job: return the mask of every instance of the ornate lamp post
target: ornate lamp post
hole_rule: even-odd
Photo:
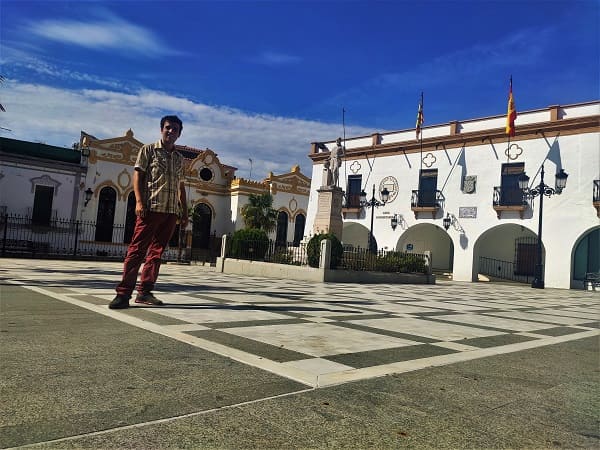
[[[373,234],[374,210],[377,206],[378,207],[385,205],[389,199],[389,193],[388,189],[384,187],[381,193],[381,202],[375,198],[375,184],[373,184],[372,193],[371,199],[367,201],[367,196],[366,192],[362,189],[360,196],[360,205],[363,207],[371,208],[371,214],[370,229],[368,243],[369,251],[375,252],[376,251]]]
[[[568,175],[562,168],[555,176],[555,187],[553,188],[544,183],[544,166],[542,163],[540,181],[539,185],[529,188],[529,177],[524,173],[518,178],[519,186],[523,191],[525,196],[531,198],[540,197],[539,206],[538,229],[538,236],[536,252],[536,262],[533,282],[532,283],[532,288],[544,289],[544,266],[542,262],[542,242],[543,208],[543,200],[544,196],[550,197],[555,194],[561,194],[562,190],[566,187],[566,183]]]
[[[93,191],[88,187],[86,191],[84,192],[85,196],[85,199],[84,206],[87,206],[93,195]]]

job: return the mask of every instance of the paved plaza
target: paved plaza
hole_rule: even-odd
[[[1,409],[0,448],[39,443],[51,447],[203,447],[217,448],[420,447],[590,447],[598,445],[598,350],[600,295],[596,292],[551,289],[539,290],[515,284],[439,282],[435,285],[369,285],[302,282],[222,274],[203,266],[163,265],[155,294],[166,303],[161,308],[133,304],[126,310],[108,310],[122,267],[120,263],[10,259],[0,259],[1,321],[3,360],[1,394],[11,400]],[[568,391],[556,390],[567,416],[575,405],[582,432],[566,427],[551,438],[540,431],[537,438],[524,430],[521,422],[504,417],[493,426],[512,430],[511,440],[488,437],[483,423],[471,424],[475,436],[466,436],[470,422],[510,403],[507,398],[534,390],[539,395],[560,385]],[[318,397],[318,410],[348,401],[343,414],[319,417],[326,437],[296,435],[294,423],[272,425],[287,416],[310,428],[316,412],[304,402]],[[139,437],[139,433],[159,427],[187,427],[196,420],[220,422],[190,437],[190,430],[177,432],[178,438]],[[355,430],[396,420],[401,423],[396,434],[363,432],[357,438],[349,432],[348,408],[368,414],[365,418],[353,412]],[[448,394],[466,390],[470,393],[459,401],[467,411],[453,416],[458,422],[449,425],[447,415],[434,420],[435,411],[444,411]],[[242,428],[237,440],[223,432],[223,417],[231,415],[229,432]],[[436,427],[460,427],[455,441]],[[389,401],[400,392],[414,392],[415,398]],[[477,382],[477,373],[487,373],[491,380],[484,385]],[[537,410],[544,429],[554,425],[543,421],[544,412]],[[445,388],[439,386],[439,377],[450,377]],[[457,372],[469,386],[457,385]],[[252,410],[252,419],[243,413],[245,407]],[[429,431],[417,437],[414,430]]]

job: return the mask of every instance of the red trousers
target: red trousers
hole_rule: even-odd
[[[148,212],[144,218],[137,216],[133,235],[124,263],[123,277],[116,289],[117,294],[124,295],[130,297],[136,286],[137,277],[141,264],[144,263],[139,284],[136,289],[141,295],[151,292],[154,288],[161,264],[161,257],[176,227],[177,215],[164,213]]]

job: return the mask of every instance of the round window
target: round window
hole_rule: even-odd
[[[205,167],[206,168],[201,169],[200,174],[200,178],[204,181],[210,181],[213,177],[213,173],[209,168]]]

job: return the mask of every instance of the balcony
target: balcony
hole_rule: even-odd
[[[522,189],[518,188],[503,188],[499,186],[494,187],[493,203],[493,207],[497,214],[499,220],[503,211],[514,211],[519,212],[520,218],[523,219],[523,215],[528,206],[527,199]]]
[[[411,198],[411,209],[414,213],[416,220],[420,212],[431,213],[431,217],[434,218],[438,211],[443,205],[445,199],[441,191],[437,190],[413,190]]]
[[[593,204],[597,211],[597,215],[600,219],[600,180],[594,180],[593,191]]]
[[[353,214],[359,215],[362,209],[360,202],[360,193],[356,194],[349,194],[345,195],[343,199],[342,210],[343,217],[346,218],[346,214],[350,213]]]

